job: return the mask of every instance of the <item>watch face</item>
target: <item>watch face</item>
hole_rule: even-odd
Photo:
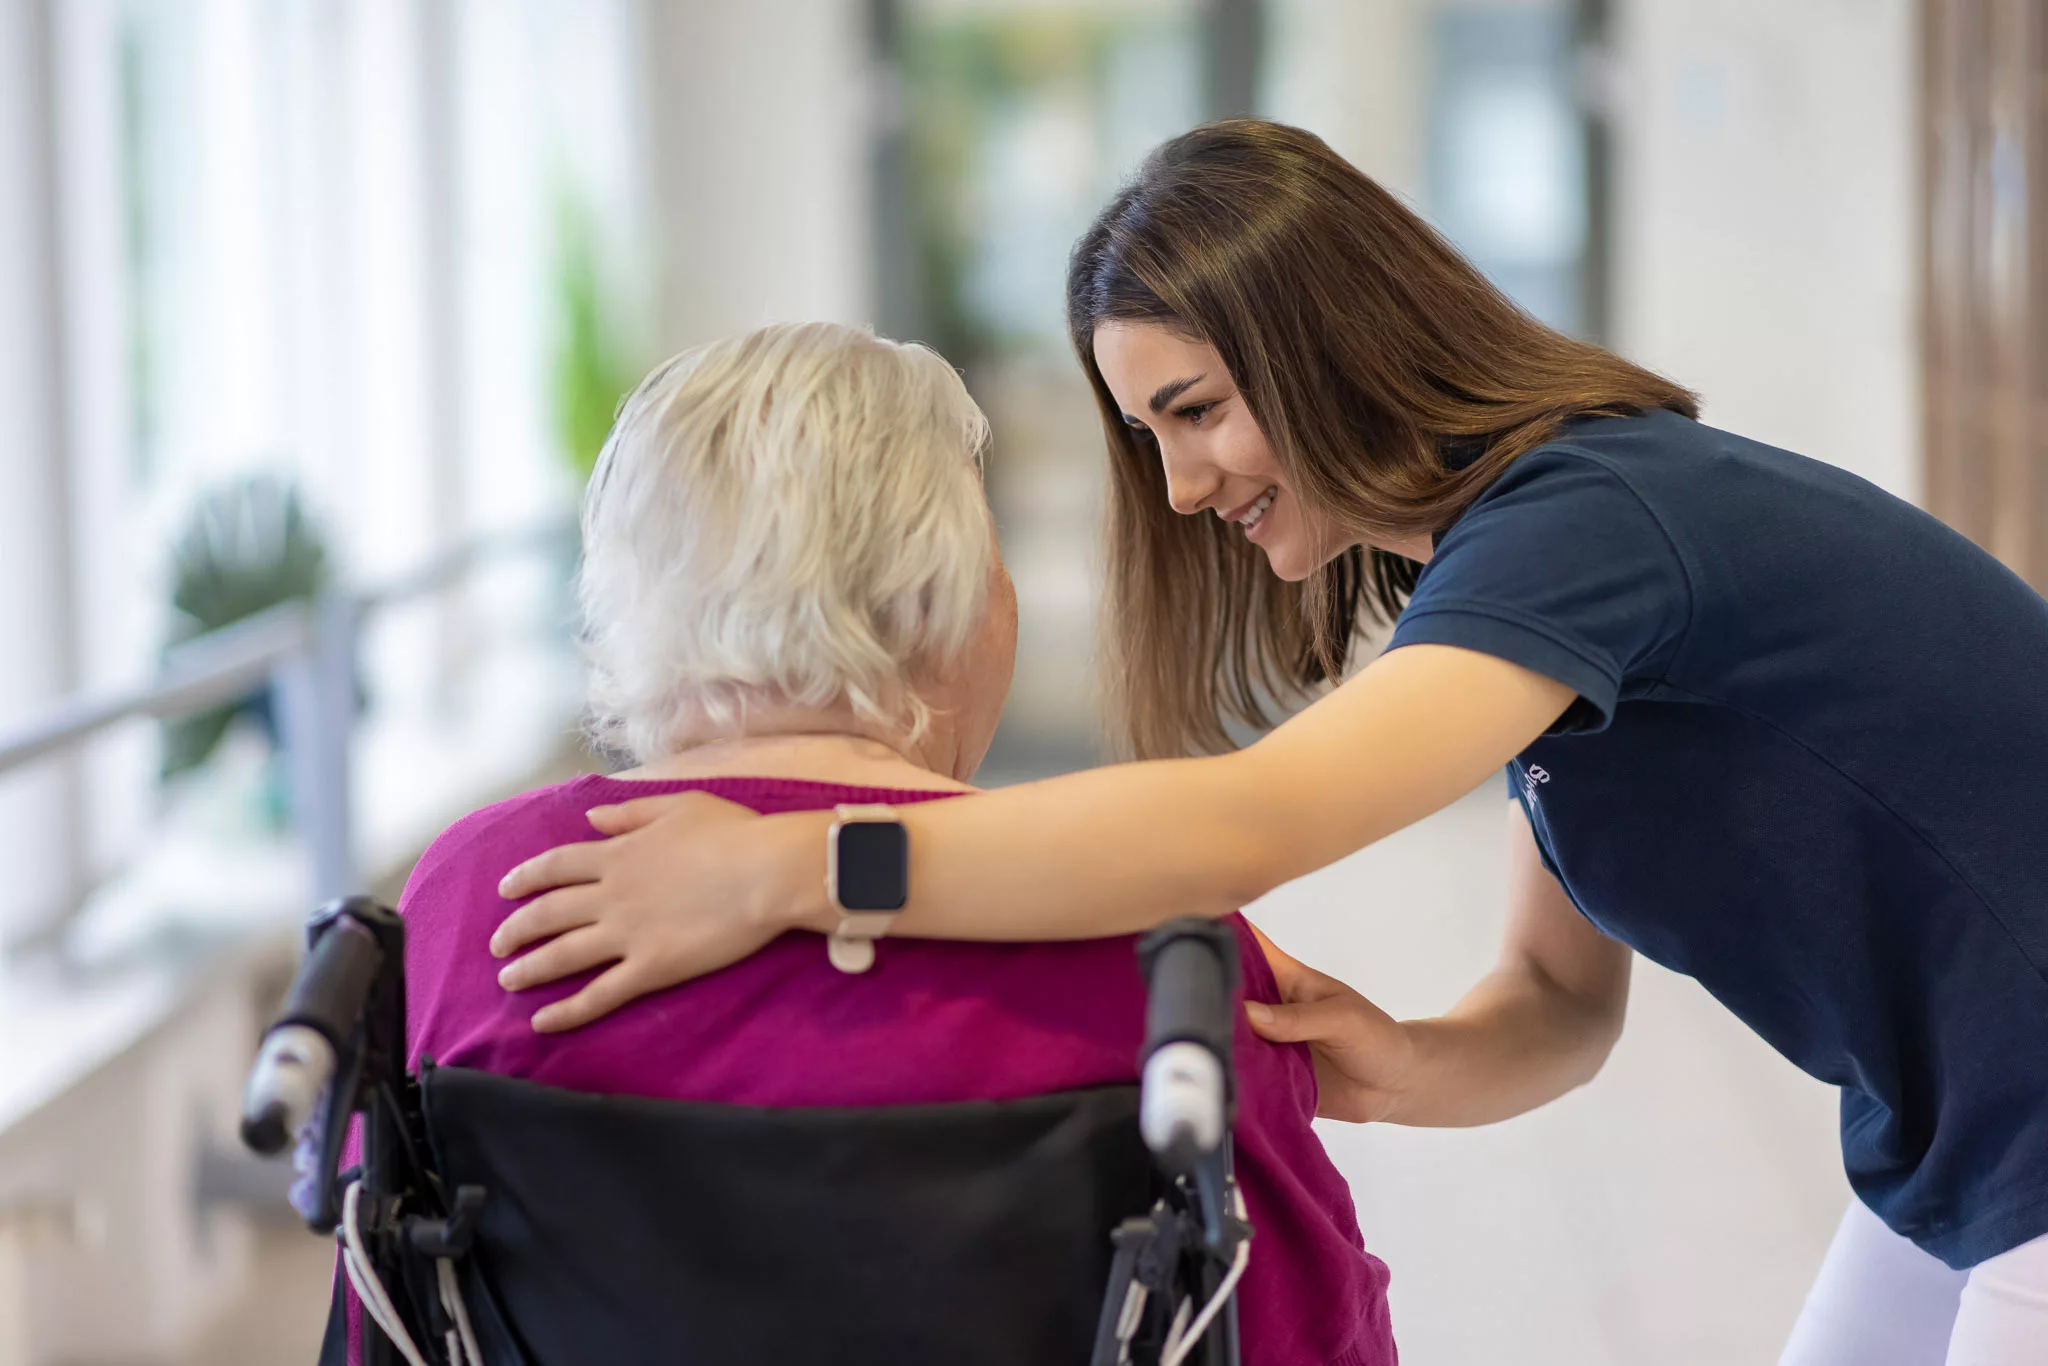
[[[906,904],[908,888],[908,832],[899,821],[850,821],[840,825],[837,838],[836,883],[838,901],[843,910],[859,912],[897,911]]]

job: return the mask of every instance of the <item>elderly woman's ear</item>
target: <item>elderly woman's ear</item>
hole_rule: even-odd
[[[999,550],[989,565],[989,603],[981,615],[981,628],[969,650],[965,680],[967,715],[961,716],[961,762],[951,775],[965,783],[972,778],[986,756],[1008,699],[1018,657],[1018,593]]]
[[[1015,663],[1018,610],[1014,586],[998,552],[992,557],[985,606],[972,638],[958,659],[937,677],[926,681],[921,689],[934,712],[934,724],[951,729],[954,755],[949,776],[961,782],[970,781],[986,755],[1010,689]]]

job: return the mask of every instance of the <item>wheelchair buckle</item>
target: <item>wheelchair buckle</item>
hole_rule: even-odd
[[[414,1251],[431,1258],[458,1258],[467,1254],[473,1246],[479,1216],[487,1198],[487,1190],[482,1186],[462,1185],[455,1192],[454,1209],[447,1219],[412,1218],[406,1221],[407,1242]]]

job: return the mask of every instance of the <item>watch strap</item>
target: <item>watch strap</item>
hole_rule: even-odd
[[[835,816],[839,821],[856,820],[896,821],[900,819],[894,807],[887,804],[871,803],[869,804],[841,804],[834,807]]]
[[[874,941],[884,936],[893,925],[897,911],[851,912],[841,909],[838,924],[827,937],[828,958],[834,967],[845,973],[863,973],[873,966],[876,955]],[[835,821],[832,830],[835,876],[830,892],[832,901],[838,906],[836,884],[837,834],[840,826],[851,821],[898,821],[899,817],[893,807],[883,804],[843,804],[835,807]]]

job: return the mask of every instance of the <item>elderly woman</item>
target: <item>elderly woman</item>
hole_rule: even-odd
[[[1011,676],[1017,615],[979,479],[987,425],[954,371],[933,352],[834,325],[774,326],[685,353],[657,369],[625,404],[586,496],[583,597],[596,738],[638,766],[534,791],[465,817],[427,850],[405,890],[412,1064],[423,1058],[589,1092],[772,1106],[879,1106],[1012,1097],[1132,1080],[1144,1009],[1129,937],[1031,946],[885,940],[868,972],[839,971],[820,936],[792,931],[730,969],[644,997],[586,1030],[543,1035],[528,1022],[537,999],[561,999],[590,981],[588,973],[519,997],[501,990],[488,941],[511,907],[496,890],[506,870],[553,844],[592,837],[585,811],[637,795],[702,790],[765,812],[935,801],[966,791],[991,739]],[[1347,1191],[1310,1128],[1317,1091],[1306,1048],[1264,1042],[1239,1026],[1238,1172],[1259,1238],[1240,1292],[1246,1360],[1261,1363],[1392,1363],[1383,1265],[1363,1250]],[[1278,1000],[1272,973],[1243,921],[1237,922],[1250,997]],[[601,961],[603,944],[572,944],[578,930],[562,948]]]

